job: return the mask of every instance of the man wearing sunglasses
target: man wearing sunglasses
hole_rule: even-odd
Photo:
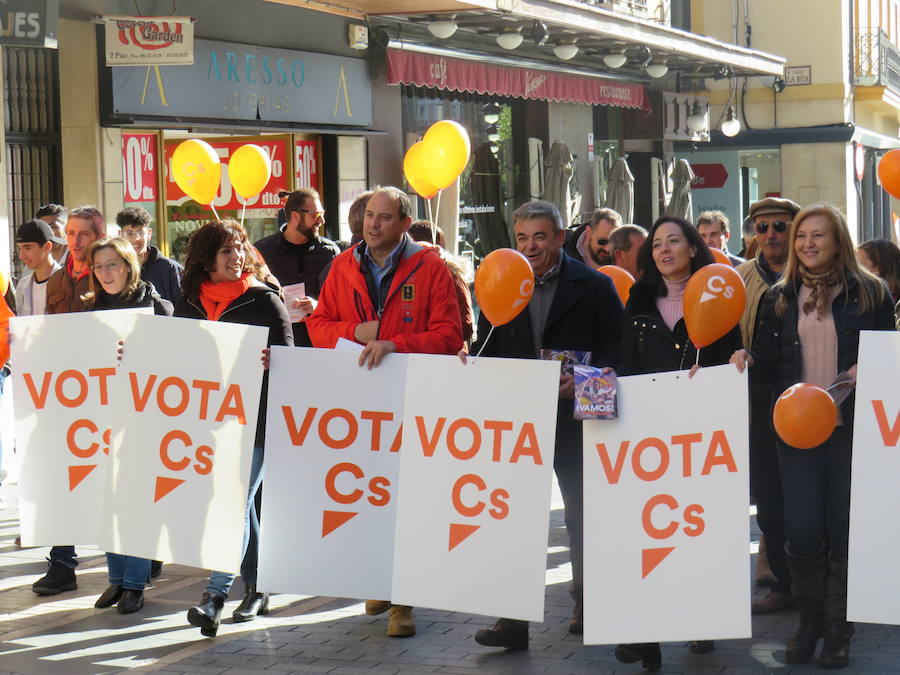
[[[282,286],[304,283],[305,297],[287,302],[298,302],[297,307],[305,311],[307,317],[314,311],[320,288],[320,273],[341,251],[333,241],[320,236],[320,231],[324,226],[325,213],[318,193],[310,188],[302,188],[289,193],[284,208],[286,220],[279,232],[257,241],[254,245],[264,259],[267,266]],[[304,320],[293,324],[294,341],[296,346],[312,346]]]
[[[758,583],[768,583],[772,589],[762,600],[754,601],[751,606],[753,615],[783,611],[795,606],[791,591],[791,580],[784,554],[785,530],[782,488],[774,436],[771,430],[771,391],[750,388],[751,419],[750,434],[750,480],[757,507],[757,521],[762,534],[757,562],[756,578]],[[790,199],[769,197],[751,204],[749,215],[756,231],[757,257],[739,265],[736,269],[745,282],[747,295],[745,310],[740,323],[744,348],[751,349],[760,304],[767,290],[781,278],[787,258],[791,223],[801,207]]]
[[[606,208],[598,208],[593,213],[590,222],[568,231],[563,249],[566,254],[582,262],[590,268],[595,269],[605,265],[614,264],[613,256],[609,240],[611,233],[622,225],[622,217],[616,211]]]

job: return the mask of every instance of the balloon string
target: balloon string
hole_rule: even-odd
[[[696,358],[695,365],[699,365],[699,360],[700,348],[696,349]]]
[[[437,227],[437,221],[439,218],[441,198],[442,190],[439,190],[436,196],[435,207],[435,218],[432,222],[433,226]],[[434,242],[437,243],[437,241]]]
[[[495,327],[491,324],[491,328],[484,342],[475,357],[473,357],[472,361],[473,365],[476,359],[481,356],[482,353],[489,341]]]
[[[219,215],[213,203],[211,201],[210,205],[217,221],[221,220]]]
[[[246,201],[241,200],[242,205],[241,218],[240,222],[242,227],[244,226],[244,222],[246,209]]]
[[[431,200],[430,198],[426,198],[425,202],[426,208],[427,219],[431,222],[433,222],[432,215]]]

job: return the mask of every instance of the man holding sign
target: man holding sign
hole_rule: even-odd
[[[410,198],[396,187],[375,188],[366,206],[363,228],[363,241],[335,258],[314,312],[306,321],[313,347],[334,348],[340,337],[363,345],[358,364],[375,368],[388,353],[455,354],[462,346],[462,329],[454,284],[451,276],[437,249],[414,242],[407,232],[412,223]],[[366,613],[376,614],[391,610],[387,634],[396,637],[411,636],[416,632],[411,607],[392,606],[387,601],[366,601]]]
[[[483,352],[486,356],[518,358],[540,358],[542,349],[556,351],[573,350],[589,352],[591,364],[597,367],[616,367],[618,359],[623,312],[622,306],[611,280],[561,251],[566,237],[557,206],[545,201],[532,201],[518,208],[513,215],[517,250],[528,258],[535,276],[534,292],[527,308],[508,324],[494,327],[494,335],[488,340]],[[571,593],[576,603],[569,629],[571,633],[581,634],[583,621],[582,484],[582,424],[573,418],[574,375],[564,370],[560,379],[554,466],[565,506],[565,520],[569,538],[573,577]],[[479,630],[474,639],[482,645],[524,650],[528,645],[528,622],[500,618],[492,628]],[[479,320],[478,336],[488,336],[490,327],[483,313]],[[476,343],[472,352],[477,354],[483,343]]]

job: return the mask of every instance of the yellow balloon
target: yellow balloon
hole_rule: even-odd
[[[428,177],[427,170],[427,165],[430,159],[427,155],[427,150],[423,141],[419,141],[409,148],[406,153],[403,164],[404,174],[410,186],[422,197],[430,199],[440,190],[432,184]]]
[[[239,147],[230,158],[228,165],[228,171],[231,183],[236,193],[246,201],[255,197],[266,187],[271,176],[271,160],[267,152],[259,146],[254,144],[246,144]]]
[[[221,166],[219,157],[213,148],[207,143],[198,139],[190,139],[179,144],[172,156],[172,169],[173,177],[178,186],[192,199],[198,203],[204,205],[211,204],[219,191],[221,176]]]
[[[456,122],[448,120],[442,120],[432,125],[425,134],[422,141],[426,146],[428,160],[426,168],[427,174],[431,184],[435,185],[439,190],[447,187],[452,184],[465,168],[468,163],[471,150],[469,137],[464,127]]]

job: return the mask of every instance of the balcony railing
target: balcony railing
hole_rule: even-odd
[[[670,25],[670,8],[671,0],[581,0],[583,3],[626,14],[638,18],[657,22],[666,25]]]
[[[861,28],[857,32],[855,62],[855,84],[859,86],[886,86],[900,94],[900,51],[890,40],[886,33],[880,29]]]

